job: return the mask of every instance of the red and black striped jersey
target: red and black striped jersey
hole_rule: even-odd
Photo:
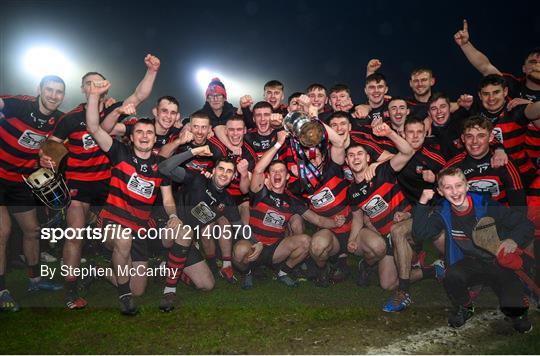
[[[273,130],[269,135],[265,136],[259,134],[256,129],[250,129],[244,136],[244,141],[253,148],[257,155],[257,159],[260,159],[265,152],[277,142],[277,131]],[[283,148],[280,149],[283,150]]]
[[[390,164],[390,161],[386,161],[377,167],[375,176],[371,182],[364,181],[359,183],[353,182],[349,189],[348,195],[351,205],[353,211],[362,210],[369,218],[375,228],[384,236],[389,233],[393,224],[393,220],[395,212],[402,212],[409,211],[411,207],[397,181],[396,173]]]
[[[111,174],[111,169],[109,159],[96,142],[86,128],[86,104],[83,103],[61,117],[52,134],[54,136],[62,140],[67,140],[66,147],[68,151],[65,173],[67,180],[88,181],[96,181],[109,179]],[[101,120],[116,107],[122,105],[122,101],[100,112],[100,118]]]
[[[535,166],[536,169],[540,169],[540,129],[536,127],[533,123],[530,123],[527,128],[525,140],[525,147],[527,155]]]
[[[486,117],[492,121],[494,126],[493,132],[496,138],[504,147],[506,153],[512,158],[520,173],[526,173],[534,170],[532,163],[527,155],[525,151],[525,136],[527,128],[530,122],[526,117],[524,113],[525,105],[519,105],[510,111],[506,110],[506,103],[503,108],[497,113],[491,113],[483,108],[477,109],[482,116]]]
[[[498,168],[492,168],[491,163],[492,153],[490,152],[481,159],[475,159],[464,152],[447,163],[447,167],[459,167],[463,172],[469,183],[469,190],[473,192],[489,192],[494,200],[506,205],[522,208],[526,206],[526,198],[519,172],[511,160],[505,165]]]
[[[330,229],[335,233],[345,233],[350,231],[352,216],[347,197],[348,188],[350,183],[345,178],[341,166],[330,160],[324,166],[320,182],[317,186],[312,194],[303,193],[302,181],[298,180],[292,184],[290,190],[296,193],[301,193],[308,200],[310,209],[322,216],[332,218],[338,215],[343,215],[346,219],[345,224],[338,228]]]
[[[303,215],[308,209],[302,201],[286,192],[281,194],[269,190],[263,184],[263,188],[257,193],[250,192],[250,216],[249,223],[257,240],[261,242],[265,245],[273,245],[285,237],[287,224],[293,214]]]
[[[504,77],[508,85],[508,96],[511,98],[521,98],[529,100],[535,102],[540,100],[540,90],[535,90],[531,89],[526,86],[526,78],[523,76],[519,77],[515,77],[513,74],[503,73],[503,77]]]
[[[59,118],[63,113],[58,110],[49,115],[42,114],[39,109],[39,97],[25,96],[0,96],[4,102],[4,107],[2,111],[3,116],[0,120],[0,178],[15,182],[23,182],[22,175],[26,176],[31,175],[38,165],[39,151],[42,144],[51,133]]]
[[[227,156],[227,149],[215,136],[208,139],[202,144],[198,145],[194,142],[192,142],[179,146],[176,153],[181,153],[193,148],[208,145],[212,153],[212,157],[203,157],[195,156],[191,159],[184,163],[184,167],[188,170],[196,173],[200,173],[203,171],[210,171],[214,168],[214,164],[217,159]]]
[[[418,202],[423,190],[435,188],[435,183],[431,183],[424,181],[422,173],[424,171],[431,171],[436,175],[445,166],[446,162],[438,150],[430,147],[423,146],[421,149],[417,150],[413,156],[397,175],[398,181],[406,197],[409,202]]]
[[[536,177],[533,181],[528,192],[527,200],[528,204],[528,217],[533,223],[535,227],[535,238],[540,240],[540,168],[536,173]]]
[[[226,150],[228,156],[236,157],[236,163],[243,159],[246,159],[248,163],[248,171],[252,172],[256,164],[257,160],[256,154],[252,148],[243,140],[242,147],[242,156],[233,156],[231,151],[227,147]],[[240,189],[240,175],[237,170],[233,179],[229,186],[226,189],[229,194],[236,199],[242,197],[247,196],[247,194],[243,194]]]
[[[152,154],[147,160],[137,157],[132,147],[113,139],[113,144],[107,153],[112,167],[109,191],[105,206],[100,213],[101,218],[110,220],[129,228],[135,232],[141,228],[147,228],[153,206],[160,187],[170,185],[170,181],[159,173],[158,164],[165,158]]]
[[[422,102],[418,101],[415,97],[411,97],[406,99],[407,104],[410,111],[409,116],[413,116],[417,117],[421,119],[426,119],[424,118],[428,117],[428,112],[429,108],[427,104],[427,102]]]

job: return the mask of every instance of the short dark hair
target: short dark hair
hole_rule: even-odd
[[[282,160],[275,159],[271,161],[267,168],[267,171],[270,171],[270,168],[275,165],[277,164],[281,164],[285,166],[286,170],[287,168],[287,164]]]
[[[190,115],[190,120],[198,118],[207,119],[210,124],[211,121],[209,117],[208,114],[201,110],[195,112]]]
[[[388,81],[387,81],[385,76],[381,73],[376,72],[366,77],[365,81],[365,85],[366,85],[371,82],[375,81],[377,83],[384,81],[387,86],[388,86]]]
[[[100,73],[99,72],[91,71],[93,72],[88,72],[82,76],[81,81],[81,82],[83,85],[86,78],[87,77],[91,75],[97,75],[101,77],[103,79],[101,80],[106,80],[106,77]]]
[[[244,123],[245,125],[244,117],[243,115],[239,115],[235,113],[236,114],[234,114],[226,120],[226,123],[230,121],[240,121]]]
[[[272,111],[273,109],[271,104],[265,101],[260,101],[256,103],[253,108],[253,112],[254,114],[255,110],[263,108],[267,108],[271,110]]]
[[[405,121],[403,127],[405,128],[409,125],[418,123],[424,125],[424,119],[421,118],[417,116],[408,116]]]
[[[468,117],[462,124],[462,131],[460,132],[465,133],[466,129],[471,129],[477,126],[488,131],[491,135],[491,133],[493,129],[493,123],[487,118],[483,116],[479,115],[475,115]]]
[[[312,83],[307,87],[306,92],[307,93],[316,89],[324,90],[326,94],[327,90],[326,87],[323,85],[319,83]]]
[[[405,102],[408,108],[408,103],[406,99],[402,97],[396,96],[394,97],[392,97],[388,102],[388,107],[390,103],[391,102],[395,101],[400,100]]]
[[[66,86],[64,81],[61,77],[54,75],[47,75],[42,78],[39,84],[39,87],[42,88],[49,82],[53,82],[62,84],[65,87]]]
[[[527,52],[527,53],[525,57],[525,62],[530,56],[535,55],[540,55],[540,47],[536,47],[531,49]]]
[[[180,106],[178,101],[175,97],[166,95],[168,96],[163,96],[157,99],[156,106],[156,108],[160,104],[162,100],[166,100],[176,105],[179,110]]]
[[[288,103],[289,105],[292,100],[293,99],[301,96],[304,93],[299,92],[295,92],[291,94],[288,98]]]
[[[346,91],[350,96],[351,94],[350,88],[347,85],[343,84],[336,84],[332,87],[331,87],[328,93],[328,97],[329,96],[333,93],[341,92],[342,91]]]
[[[367,153],[369,154],[368,151],[365,146],[354,141],[351,141],[350,145],[345,149],[346,155],[350,149],[359,147],[363,148],[366,152]]]
[[[219,158],[215,161],[215,166],[213,167],[217,167],[221,162],[233,164],[235,172],[236,170],[236,159],[237,158],[228,156],[224,156]]]
[[[349,115],[347,112],[343,111],[334,111],[329,117],[327,121],[329,125],[334,118],[346,118],[349,123],[350,123],[350,120]]]
[[[147,117],[141,117],[137,119],[133,125],[133,131],[131,132],[134,132],[135,127],[140,124],[146,124],[154,126],[154,130],[155,128],[155,120]]]
[[[480,91],[484,88],[489,85],[501,85],[503,89],[508,87],[508,85],[504,77],[500,75],[496,74],[489,74],[481,79],[478,89]]]
[[[449,96],[444,93],[440,92],[434,92],[436,93],[432,93],[427,103],[428,108],[430,107],[432,103],[440,99],[444,99],[449,105],[451,103]]]
[[[266,82],[263,88],[265,90],[268,88],[274,87],[278,87],[279,89],[283,91],[284,89],[284,84],[277,80],[271,80],[267,82]]]

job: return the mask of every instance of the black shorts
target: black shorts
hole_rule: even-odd
[[[273,257],[276,250],[282,240],[270,245],[266,245],[264,246],[258,259],[250,264],[251,267],[259,266],[261,265],[265,265],[271,267],[273,264]]]
[[[71,180],[67,181],[67,185],[70,191],[71,199],[87,203],[93,206],[100,207],[104,207],[108,194],[108,189],[110,181],[108,178],[107,180],[91,181],[85,181]]]
[[[19,213],[29,211],[33,209],[38,205],[42,205],[36,199],[29,186],[24,182],[14,182],[6,180],[0,178],[0,206],[6,206],[12,213]]]
[[[348,249],[347,247],[350,234],[350,232],[337,233],[333,233],[337,240],[339,244],[339,248],[338,255],[340,255],[344,253],[348,253]]]

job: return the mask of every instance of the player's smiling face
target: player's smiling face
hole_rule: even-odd
[[[215,185],[220,189],[227,187],[231,182],[234,176],[235,170],[235,165],[230,162],[220,162],[213,170],[213,180]]]
[[[265,89],[264,96],[264,100],[271,104],[274,109],[277,109],[280,105],[284,97],[282,88],[277,87],[269,87]]]
[[[335,117],[330,120],[329,124],[331,128],[335,131],[341,136],[347,138],[351,129],[351,125],[348,119],[343,117]]]
[[[425,127],[423,123],[410,123],[405,126],[404,133],[405,139],[411,146],[415,150],[419,150],[422,146],[424,142],[426,134]]]
[[[384,95],[388,92],[388,86],[384,80],[377,82],[374,80],[367,83],[365,87],[365,93],[368,98],[370,105],[375,107],[379,107],[383,103],[384,99]]]
[[[434,80],[428,72],[421,72],[411,76],[409,84],[411,88],[416,95],[421,96],[426,95],[431,89],[434,84]]]
[[[245,133],[245,125],[243,121],[239,120],[229,120],[226,124],[226,134],[229,139],[234,146],[241,146],[243,141],[243,137]]]
[[[205,143],[209,132],[210,132],[211,128],[210,124],[209,119],[205,118],[191,118],[191,131],[193,135],[193,142],[197,145],[201,145]]]
[[[255,122],[257,129],[258,133],[265,136],[269,134],[272,130],[270,123],[272,112],[271,108],[265,107],[267,108],[259,108],[253,111],[253,118]]]
[[[140,123],[135,125],[133,132],[131,136],[131,140],[133,143],[135,150],[141,152],[150,152],[152,149],[156,141],[155,128],[153,124]]]
[[[428,113],[433,122],[440,126],[445,125],[448,120],[450,116],[450,105],[447,100],[443,98],[440,98],[430,104]]]
[[[540,53],[535,53],[537,54],[532,54],[528,56],[523,67],[523,71],[527,78],[533,81],[538,84],[539,82],[540,84]]]
[[[481,101],[483,106],[488,112],[495,113],[499,111],[505,104],[505,99],[508,93],[508,89],[501,86],[503,85],[495,85],[489,84],[480,90],[479,95]]]
[[[389,103],[388,110],[390,118],[392,122],[395,126],[400,127],[403,125],[406,118],[409,113],[406,101],[398,99],[400,100],[394,100]]]
[[[467,129],[461,137],[467,151],[470,156],[476,159],[479,159],[485,156],[489,151],[489,144],[490,140],[494,138],[493,134],[482,128],[478,126],[473,126],[475,127]]]
[[[179,115],[177,105],[165,99],[163,99],[156,108],[153,109],[153,113],[156,119],[156,123],[164,129],[167,130],[171,128],[174,124]]]
[[[58,108],[62,103],[64,99],[65,95],[65,89],[64,84],[56,82],[51,81],[44,83],[43,87],[41,87],[39,91],[41,106],[43,106],[47,111],[52,112],[58,109]]]
[[[467,195],[468,188],[468,184],[466,180],[462,176],[458,175],[448,175],[443,177],[439,184],[438,191],[442,195],[456,208],[463,210]]]
[[[353,173],[359,173],[364,171],[367,167],[369,163],[369,155],[365,149],[360,146],[347,149],[346,154],[345,160],[347,164],[350,168]]]

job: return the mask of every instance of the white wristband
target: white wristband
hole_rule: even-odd
[[[278,142],[276,142],[274,146],[275,148],[279,150],[282,146],[282,143]]]
[[[174,214],[170,214],[169,217],[169,219],[175,218],[179,219],[177,215],[173,213]]]

